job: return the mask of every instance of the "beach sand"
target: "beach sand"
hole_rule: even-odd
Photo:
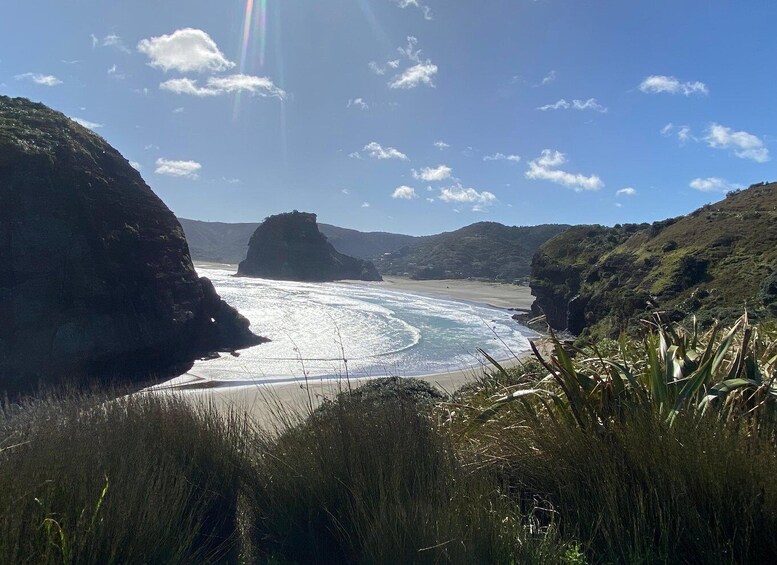
[[[367,379],[310,379],[307,383],[257,384],[235,386],[222,382],[209,381],[187,374],[168,382],[146,390],[172,392],[196,403],[210,405],[222,412],[248,416],[259,424],[268,427],[279,426],[291,414],[302,414],[317,406],[326,398],[334,398],[340,391],[356,387]],[[383,283],[366,283],[351,281],[346,284],[366,284],[431,296],[462,300],[502,308],[529,309],[532,299],[528,287],[506,284],[460,280],[443,280],[419,281],[398,277],[386,277]],[[483,377],[487,371],[494,370],[489,366],[463,368],[452,372],[415,377],[425,380],[450,394],[462,386]],[[521,362],[529,354],[519,354],[518,358],[505,360],[501,363],[507,368]],[[217,265],[226,269],[237,267],[229,265]]]

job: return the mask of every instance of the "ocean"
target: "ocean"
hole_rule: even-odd
[[[513,321],[509,311],[464,301],[432,297],[388,288],[382,283],[306,283],[235,277],[234,272],[223,268],[197,266],[198,273],[209,278],[221,296],[251,321],[252,331],[273,341],[239,352],[239,357],[224,353],[217,359],[196,362],[190,373],[203,378],[239,384],[300,381],[349,377],[413,376],[454,371],[472,367],[483,363],[476,350],[480,347],[497,359],[508,359],[529,349],[528,340],[537,334]]]

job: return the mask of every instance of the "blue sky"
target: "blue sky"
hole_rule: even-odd
[[[0,93],[40,101],[88,124],[137,166],[150,186],[178,216],[213,221],[259,221],[268,215],[293,209],[317,212],[321,221],[357,229],[422,234],[451,230],[483,219],[517,226],[541,223],[613,223],[651,221],[681,214],[720,198],[729,189],[776,178],[777,136],[777,45],[772,39],[777,3],[764,1],[482,0],[223,0],[149,1],[45,0],[9,3],[0,22]]]

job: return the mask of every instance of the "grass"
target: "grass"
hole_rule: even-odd
[[[774,382],[777,377],[777,342],[773,328],[752,326],[743,318],[734,328],[703,333],[658,322],[644,339],[602,342],[573,352],[557,343],[555,350],[508,371],[495,367],[493,374],[447,397],[415,379],[383,379],[341,394],[314,411],[279,414],[280,428],[269,432],[248,421],[168,396],[65,395],[5,408],[0,416],[0,560],[4,563],[563,563],[741,563],[777,561],[777,503]]]

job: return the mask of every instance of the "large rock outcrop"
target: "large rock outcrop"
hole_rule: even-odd
[[[0,96],[0,390],[11,394],[30,391],[40,384],[78,384],[88,380],[154,382],[187,370],[195,359],[219,351],[228,351],[255,345],[264,340],[249,332],[249,321],[220,299],[209,281],[196,275],[180,223],[128,162],[102,138],[46,106]]]
[[[327,239],[319,230],[315,214],[295,211],[269,217],[256,229],[249,242],[249,247],[246,259],[239,264],[238,275],[283,280],[322,282],[349,279],[354,280],[377,281],[383,280],[371,262],[354,258],[337,252]]]
[[[777,183],[762,183],[743,190],[730,192],[722,201],[701,208],[685,216],[648,224],[617,225],[611,228],[600,226],[577,226],[544,243],[532,261],[531,287],[536,299],[533,309],[535,314],[544,313],[550,327],[592,337],[614,337],[624,330],[630,331],[640,327],[639,321],[658,311],[669,321],[689,321],[693,315],[704,326],[716,319],[729,323],[748,311],[752,319],[764,320],[777,317]]]

